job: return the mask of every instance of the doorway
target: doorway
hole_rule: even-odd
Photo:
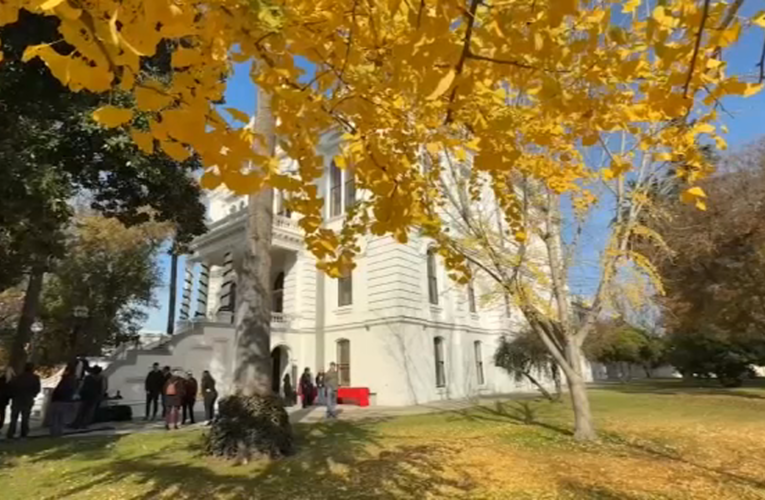
[[[271,353],[272,375],[272,389],[275,394],[280,394],[282,389],[282,380],[284,376],[288,371],[289,359],[289,350],[285,345],[281,345],[274,348]],[[294,390],[295,384],[295,380],[289,380]]]

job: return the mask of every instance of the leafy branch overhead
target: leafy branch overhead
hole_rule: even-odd
[[[392,234],[402,241],[410,228],[421,227],[429,237],[443,234],[443,223],[429,207],[442,203],[444,194],[430,188],[421,167],[423,155],[442,148],[468,158],[477,174],[472,182],[488,182],[499,200],[512,235],[521,241],[527,232],[517,207],[511,173],[531,178],[557,193],[570,193],[579,200],[593,197],[587,186],[591,180],[620,178],[632,172],[635,151],[651,149],[656,155],[683,162],[678,174],[688,185],[683,198],[702,207],[704,194],[697,183],[713,170],[699,150],[699,143],[711,140],[725,147],[717,123],[717,104],[725,95],[751,95],[759,91],[762,83],[728,74],[723,54],[747,28],[760,29],[765,24],[762,12],[747,20],[737,15],[742,2],[671,0],[656,2],[645,0],[585,2],[562,0],[484,2],[480,1],[364,2],[357,0],[298,0],[276,4],[261,0],[215,0],[199,3],[164,0],[10,0],[0,6],[0,26],[15,22],[20,9],[60,18],[59,35],[73,49],[64,51],[56,42],[27,46],[23,60],[43,60],[55,77],[74,91],[131,92],[134,106],[108,105],[93,115],[104,126],[125,128],[143,151],[163,151],[177,161],[198,153],[206,169],[202,184],[210,189],[222,183],[239,193],[250,193],[265,184],[291,192],[292,209],[302,214],[309,246],[333,275],[354,258],[358,233]],[[272,95],[281,149],[299,164],[295,174],[280,173],[274,163],[252,152],[255,135],[243,124],[231,126],[214,105],[223,98],[226,76],[234,63],[253,63],[252,80]],[[340,129],[344,139],[341,156],[354,170],[358,185],[367,193],[362,208],[349,216],[346,232],[336,233],[320,227],[322,201],[315,186],[325,164],[314,152],[322,135]],[[629,135],[628,148],[602,167],[588,161],[587,148],[601,148],[603,140],[618,132]],[[172,74],[164,80],[141,72],[141,64],[167,42],[177,47],[171,57]],[[451,266],[460,269],[465,259],[441,244]],[[250,115],[230,109],[231,117],[242,123]],[[264,168],[243,170],[251,162]],[[313,73],[305,74],[305,62],[310,63]]]

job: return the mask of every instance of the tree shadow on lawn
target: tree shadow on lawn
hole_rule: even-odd
[[[555,424],[539,420],[538,411],[533,405],[537,403],[533,401],[497,401],[493,406],[483,405],[468,409],[456,410],[448,412],[453,415],[454,420],[464,419],[470,421],[481,421],[503,423],[508,423],[518,425],[531,425],[549,430],[567,436],[573,436],[572,430]]]
[[[60,438],[51,438],[45,437],[26,440],[8,440],[0,441],[0,467],[10,466],[15,459],[22,457],[27,461],[33,463],[49,461],[65,460],[75,458],[82,460],[97,460],[107,458],[111,451],[112,446],[123,436],[112,435],[110,436],[84,436]]]
[[[173,498],[266,498],[270,500],[282,499],[365,498],[385,499],[402,498],[421,498],[430,493],[440,498],[468,498],[475,485],[468,475],[447,465],[457,450],[443,445],[385,445],[373,422],[338,422],[295,426],[299,450],[294,456],[274,461],[262,460],[238,467],[226,461],[205,456],[200,439],[178,451],[167,450],[95,464],[87,469],[88,480],[49,498],[76,497],[92,489],[107,488],[112,492],[124,485],[126,497],[137,500],[155,499],[167,495]],[[63,484],[74,478],[61,478]]]
[[[624,382],[599,382],[591,387],[594,389],[631,394],[674,395],[699,395],[724,396],[750,399],[765,400],[765,379],[747,380],[741,388],[724,388],[715,380],[698,380],[687,381],[679,379],[656,379],[644,380]],[[750,392],[746,390],[756,390],[761,393]]]
[[[611,444],[626,448],[639,454],[646,455],[654,459],[658,459],[690,466],[695,468],[704,473],[711,478],[719,478],[751,488],[756,488],[765,491],[765,480],[745,476],[738,473],[729,471],[723,468],[710,466],[687,459],[676,453],[673,453],[661,448],[658,444],[647,441],[637,442],[625,439],[620,434],[601,431],[601,440],[605,443]]]

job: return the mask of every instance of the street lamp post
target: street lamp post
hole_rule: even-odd
[[[83,320],[89,316],[89,309],[84,306],[77,306],[73,308],[74,324],[70,340],[70,345],[71,355],[76,355],[77,342],[82,326]]]

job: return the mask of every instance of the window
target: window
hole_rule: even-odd
[[[330,217],[339,216],[342,212],[342,171],[338,168],[334,162],[333,162],[330,169]]]
[[[445,387],[446,383],[445,372],[444,341],[443,337],[435,337],[434,342],[435,376],[436,374],[436,387]]]
[[[350,386],[350,341],[346,339],[337,340],[338,380],[340,386]]]
[[[346,179],[345,182],[345,209],[346,211],[355,204],[356,200],[355,180],[355,176],[352,170],[346,169],[345,174]]]
[[[474,352],[476,372],[476,376],[478,385],[484,385],[485,381],[484,376],[484,370],[482,352],[482,345],[481,341],[474,341]]]
[[[468,299],[469,305],[469,310],[472,314],[477,312],[476,303],[475,292],[472,279],[467,286]]]
[[[285,276],[283,272],[280,272],[277,276],[274,282],[273,288],[272,301],[272,312],[283,313],[284,291],[284,280]]]
[[[339,307],[352,305],[352,272],[349,270],[342,276],[338,280],[338,305]]]
[[[436,262],[435,249],[430,248],[427,253],[427,270],[428,286],[429,300],[431,304],[438,305],[438,289],[436,271]]]
[[[287,203],[287,195],[281,190],[276,191],[276,211],[277,215],[289,218],[291,215],[291,211],[286,207]]]

